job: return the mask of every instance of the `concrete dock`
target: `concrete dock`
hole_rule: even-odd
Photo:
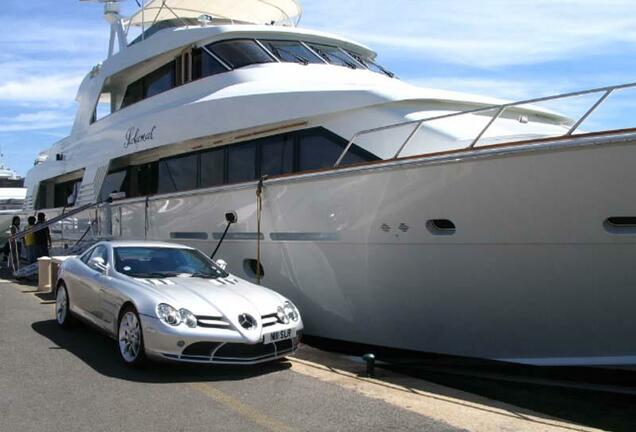
[[[0,388],[0,431],[112,431],[116,430],[197,431],[217,430],[230,431],[455,431],[591,431],[610,424],[614,430],[634,430],[631,418],[622,418],[613,423],[605,423],[601,420],[582,424],[380,368],[374,379],[363,377],[364,365],[347,357],[305,346],[296,355],[286,361],[252,367],[240,367],[156,364],[144,370],[130,370],[119,362],[114,341],[83,325],[77,325],[71,330],[60,329],[54,319],[54,303],[50,294],[37,293],[37,286],[1,279],[0,284]],[[604,408],[611,418],[612,406]]]

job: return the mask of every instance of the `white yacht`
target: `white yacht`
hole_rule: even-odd
[[[24,206],[24,202],[26,195],[26,188],[23,187],[24,179],[14,171],[8,168],[2,163],[0,163],[0,247],[2,247],[10,234],[9,228],[13,217],[21,213]]]
[[[296,0],[152,0],[130,18],[121,16],[118,2],[103,2],[111,28],[109,56],[87,74],[78,92],[78,114],[69,136],[48,148],[28,174],[25,212],[44,211],[49,218],[75,208],[72,218],[52,231],[67,238],[83,235],[89,226],[98,238],[161,240],[186,243],[211,253],[225,229],[224,215],[231,210],[239,215],[219,253],[236,275],[261,282],[291,299],[303,313],[307,334],[344,341],[426,352],[540,365],[636,365],[636,289],[635,128],[586,134],[580,124],[613,93],[633,84],[580,92],[600,97],[581,118],[573,120],[533,104],[551,97],[517,103],[409,85],[385,69],[371,48],[337,36],[296,26],[302,11]],[[127,40],[129,29],[140,27],[142,34],[133,41]]]

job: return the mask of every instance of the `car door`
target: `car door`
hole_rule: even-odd
[[[105,245],[98,245],[91,255],[87,264],[88,270],[85,280],[87,286],[86,305],[86,309],[92,318],[100,327],[104,327],[104,319],[101,302],[102,302],[102,293],[110,278],[106,269],[93,266],[91,261],[97,257],[101,258],[108,268],[110,264],[108,249]]]
[[[98,293],[99,301],[99,313],[104,329],[116,335],[116,328],[119,310],[125,299],[122,293],[122,286],[123,282],[117,278],[108,275],[101,279]],[[109,267],[109,273],[115,271],[115,261],[114,250],[108,252],[114,254],[106,259]]]
[[[93,276],[94,270],[90,268],[88,264],[90,259],[96,251],[94,247],[82,255],[79,260],[73,265],[72,270],[65,275],[65,279],[67,283],[72,309],[84,318],[92,320],[89,310],[89,306],[91,294],[90,292],[91,288],[88,282]]]

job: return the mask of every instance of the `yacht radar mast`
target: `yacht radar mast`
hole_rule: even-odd
[[[79,0],[83,2],[103,3],[104,7],[104,17],[111,26],[111,31],[109,44],[108,57],[110,57],[114,54],[115,44],[115,38],[118,42],[118,48],[121,53],[127,46],[127,38],[123,28],[123,21],[124,17],[120,14],[121,10],[120,3],[125,0]]]

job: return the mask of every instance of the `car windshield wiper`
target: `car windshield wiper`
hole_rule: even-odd
[[[173,272],[150,272],[146,273],[140,273],[126,274],[131,277],[142,278],[163,278],[174,277],[178,276],[179,273]]]
[[[213,274],[204,272],[195,272],[193,273],[187,273],[192,277],[196,278],[215,279],[219,277],[221,277],[217,274]]]

